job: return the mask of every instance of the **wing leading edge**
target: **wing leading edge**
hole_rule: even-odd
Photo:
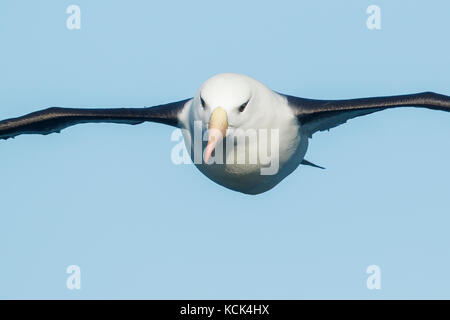
[[[424,92],[422,93],[403,95],[340,100],[322,100],[308,99],[285,95],[291,108],[299,121],[304,127],[310,135],[318,131],[328,130],[346,122],[347,120],[391,108],[404,107],[418,107],[450,112],[450,97],[432,92]]]
[[[177,127],[179,124],[178,116],[186,104],[190,99],[152,107],[136,108],[90,109],[72,108],[63,108],[55,107],[49,108],[35,112],[16,118],[7,119],[0,122],[0,139],[8,139],[23,134],[41,134],[46,135],[51,133],[58,132],[70,126],[83,123],[118,123],[135,125],[144,122],[155,122]]]

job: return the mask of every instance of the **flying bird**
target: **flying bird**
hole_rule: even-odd
[[[0,139],[7,139],[23,134],[50,134],[79,123],[121,123],[134,125],[145,122],[156,122],[182,129],[184,141],[190,157],[199,170],[210,179],[227,188],[247,194],[260,194],[273,188],[301,164],[319,167],[305,159],[309,140],[315,132],[328,130],[353,118],[392,108],[403,107],[418,107],[450,112],[450,97],[431,92],[402,95],[341,100],[320,100],[297,97],[283,94],[273,91],[257,80],[241,74],[226,73],[216,75],[204,82],[192,98],[152,107],[136,108],[90,109],[52,107],[16,118],[0,121]]]

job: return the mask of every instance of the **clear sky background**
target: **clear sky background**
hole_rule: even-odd
[[[172,128],[153,123],[131,126],[108,124],[79,125],[49,136],[22,136],[0,143],[0,298],[148,298],[153,299],[214,298],[450,298],[450,143],[450,114],[420,109],[407,108],[387,111],[354,120],[330,131],[316,134],[310,142],[307,159],[327,168],[323,170],[302,166],[271,191],[254,197],[230,191],[208,180],[192,165],[174,165],[170,160]],[[17,1],[0,2],[0,119],[14,117],[49,106],[84,107],[143,107],[191,97],[204,80],[219,72],[235,72],[250,75],[278,92],[312,98],[348,98],[433,91],[450,95],[449,23],[450,1],[389,1],[385,0],[323,1]],[[81,30],[66,29],[66,8],[73,3],[81,7]],[[366,29],[366,8],[373,3],[381,7],[381,30]],[[366,289],[366,268],[373,264],[381,267],[381,290]],[[66,289],[66,268],[70,265],[81,266],[81,290]]]

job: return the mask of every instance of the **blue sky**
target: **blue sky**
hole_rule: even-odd
[[[358,119],[327,132],[313,135],[306,159],[328,168],[323,170],[302,166],[274,189],[254,197],[230,191],[208,180],[191,165],[174,165],[170,160],[172,128],[157,124],[133,126],[88,124],[77,126],[49,136],[22,136],[0,143],[0,298],[139,298],[161,299],[182,298],[369,298],[450,298],[449,200],[450,178],[450,114],[410,108],[382,112]],[[191,97],[204,80],[219,72],[238,72],[254,77],[276,91],[309,98],[347,98],[432,91],[450,95],[449,22],[450,3],[443,1],[239,1],[161,1],[7,1],[0,3],[0,119],[14,117],[49,106],[84,107],[135,107],[149,106]],[[81,30],[66,29],[66,8],[73,3],[81,7]],[[373,3],[381,7],[381,30],[366,29],[366,8]],[[366,268],[373,263],[381,268],[381,290],[366,289]],[[66,267],[77,264],[81,269],[81,290],[66,289]]]

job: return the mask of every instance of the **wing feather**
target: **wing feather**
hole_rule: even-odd
[[[308,99],[286,95],[284,95],[287,99],[290,106],[299,121],[310,135],[318,131],[328,130],[339,125],[344,123],[350,119],[391,108],[406,107],[418,107],[450,112],[450,97],[432,92],[424,92],[415,94],[391,96],[365,98],[341,100],[320,100]]]
[[[23,134],[41,134],[46,135],[51,133],[58,132],[70,126],[83,123],[120,123],[133,125],[148,121],[161,123],[177,127],[179,124],[178,116],[186,104],[190,99],[152,107],[136,108],[90,109],[72,108],[63,108],[55,107],[49,108],[35,112],[16,118],[7,119],[0,122],[0,139],[8,139]]]

